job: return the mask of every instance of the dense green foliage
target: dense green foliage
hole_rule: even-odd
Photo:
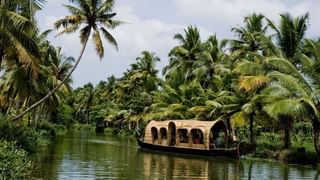
[[[204,42],[201,38],[198,28],[194,26],[190,26],[182,33],[173,36],[180,43],[169,52],[169,63],[163,70],[163,79],[159,75],[155,65],[159,58],[153,53],[144,51],[134,64],[120,78],[110,77],[105,81],[101,81],[95,88],[91,83],[75,90],[74,106],[77,121],[84,123],[95,123],[113,128],[141,133],[142,128],[149,120],[183,119],[193,119],[210,120],[223,119],[229,126],[230,132],[240,135],[242,140],[265,147],[259,139],[264,139],[263,134],[271,134],[276,143],[270,143],[270,149],[278,149],[305,146],[313,144],[319,154],[319,132],[320,128],[319,113],[319,79],[320,75],[317,70],[319,60],[320,44],[318,40],[305,38],[305,34],[307,27],[308,14],[294,18],[285,13],[280,16],[280,24],[276,25],[273,21],[260,14],[253,14],[244,18],[244,26],[239,26],[232,29],[237,38],[219,41],[216,36],[210,36]]]
[[[172,37],[179,43],[169,51],[169,63],[162,71],[162,78],[155,66],[160,59],[154,52],[144,51],[120,78],[110,77],[95,86],[90,83],[73,90],[71,86],[72,80],[70,76],[77,66],[85,50],[89,37],[92,37],[97,54],[102,59],[104,52],[101,35],[112,45],[117,48],[116,40],[108,30],[116,28],[122,23],[114,18],[117,14],[113,12],[114,0],[103,1],[71,0],[74,6],[69,5],[65,6],[71,15],[63,17],[55,23],[56,28],[63,28],[58,35],[73,33],[79,30],[81,42],[83,46],[77,59],[64,55],[61,49],[52,45],[45,36],[52,31],[39,32],[34,17],[35,12],[43,6],[44,0],[25,1],[19,0],[1,0],[0,17],[0,113],[1,117],[0,128],[0,138],[9,141],[15,141],[17,146],[29,152],[34,152],[39,136],[53,137],[62,126],[49,124],[54,123],[69,127],[75,122],[87,124],[89,130],[92,124],[102,127],[109,127],[123,134],[140,134],[145,124],[151,120],[179,119],[224,120],[228,126],[231,135],[239,135],[241,139],[251,145],[258,145],[259,153],[267,149],[278,150],[280,146],[285,149],[307,146],[314,142],[316,153],[320,154],[320,101],[319,97],[320,79],[320,39],[310,39],[304,36],[308,26],[309,14],[294,18],[288,13],[281,14],[279,25],[260,14],[253,14],[244,18],[244,24],[230,29],[235,33],[236,39],[220,40],[214,35],[202,40],[197,26],[188,26],[182,34],[177,34]]]
[[[26,151],[17,148],[15,144],[16,143],[1,140],[0,143],[0,178],[3,179],[19,179],[30,178],[30,176],[32,172],[32,163],[29,159],[27,155]]]
[[[28,1],[20,0],[0,0],[0,6],[0,91],[0,139],[6,140],[0,143],[1,158],[1,179],[15,179],[26,178],[31,173],[30,169],[31,165],[26,154],[35,153],[39,144],[44,143],[66,129],[65,126],[70,127],[74,122],[74,111],[70,104],[70,98],[73,94],[71,86],[71,74],[77,66],[85,49],[88,39],[92,35],[97,52],[100,58],[103,58],[104,51],[100,33],[102,33],[105,39],[117,48],[117,43],[111,34],[108,30],[116,27],[122,23],[112,18],[117,14],[112,12],[114,1],[112,0],[105,1],[71,0],[70,2],[75,4],[75,6],[65,5],[73,15],[65,17],[55,23],[56,28],[60,27],[65,28],[57,35],[73,32],[80,28],[81,40],[83,48],[77,61],[72,57],[68,57],[64,55],[59,47],[54,47],[48,39],[47,41],[47,35],[53,30],[48,30],[40,34],[35,18],[35,13],[43,7],[46,1],[44,0],[32,0]]]
[[[0,138],[10,142],[11,141],[15,141],[17,146],[21,148],[30,153],[31,153],[35,152],[37,147],[38,139],[37,139],[39,135],[36,131],[35,129],[29,128],[23,125],[15,125],[7,121],[1,121],[0,124]]]

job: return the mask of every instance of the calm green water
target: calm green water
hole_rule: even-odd
[[[213,158],[197,156],[189,156],[169,154],[147,151],[143,151],[138,148],[134,139],[112,137],[103,134],[99,135],[88,132],[71,132],[68,134],[59,138],[46,150],[40,153],[36,158],[38,166],[35,177],[42,179],[87,179],[85,180],[95,179],[190,179],[256,179],[260,180],[265,179],[320,179],[319,172],[315,168],[287,165],[281,163],[275,162],[241,160],[224,158]]]

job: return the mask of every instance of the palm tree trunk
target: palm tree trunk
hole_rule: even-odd
[[[313,131],[314,147],[317,154],[320,155],[320,122],[318,118],[314,117],[312,119]]]
[[[248,115],[250,116],[250,131],[249,129],[250,133],[250,143],[253,144],[254,144],[254,139],[253,124],[253,114]]]
[[[284,124],[284,149],[289,149],[291,145],[290,136],[291,123],[291,119],[288,117],[283,117],[283,119],[281,120]]]
[[[291,144],[290,139],[290,129],[287,125],[284,130],[284,143],[285,141],[284,149],[289,149]]]
[[[90,110],[88,108],[87,113],[87,124],[91,123],[90,122]]]
[[[21,113],[15,116],[12,120],[15,121],[22,117],[27,113],[33,109],[38,106],[46,100],[58,90],[65,82],[71,75],[78,65],[83,55],[89,38],[90,33],[89,31],[88,35],[85,40],[82,48],[80,52],[80,54],[74,66],[73,67],[63,80],[53,89],[44,97],[37,102],[32,105],[24,111]]]

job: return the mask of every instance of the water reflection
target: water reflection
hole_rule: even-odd
[[[198,156],[185,156],[173,154],[167,154],[142,150],[138,150],[138,158],[143,160],[142,166],[144,170],[143,175],[147,178],[160,177],[164,177],[176,179],[205,179],[203,180],[212,179],[234,179],[239,176],[239,167],[240,161],[236,159],[214,158],[214,159],[206,157]]]
[[[39,166],[35,176],[44,179],[205,179],[270,179],[317,179],[320,177],[319,172],[311,167],[291,166],[276,162],[256,161],[221,158],[212,158],[200,156],[193,156],[170,154],[156,152],[146,151],[137,148],[136,142],[131,139],[113,137],[91,133],[82,132],[82,133],[72,132],[65,137],[61,137],[47,149],[41,153],[35,158]]]

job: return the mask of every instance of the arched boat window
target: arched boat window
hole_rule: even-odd
[[[203,132],[199,129],[192,129],[191,131],[191,135],[193,144],[202,144],[204,143],[203,139],[204,137]]]
[[[158,133],[157,128],[153,127],[151,128],[152,138],[152,143],[155,143],[158,139]]]
[[[189,140],[188,135],[188,130],[186,129],[178,129],[179,141],[181,143],[188,143]]]
[[[209,137],[210,147],[211,148],[225,148],[227,145],[227,128],[223,121],[219,121],[211,128]]]
[[[169,145],[174,145],[176,144],[175,140],[176,142],[176,127],[174,123],[172,122],[170,122],[168,126],[170,138],[169,136]]]
[[[167,145],[167,129],[163,127],[161,128],[160,129],[160,134],[161,142],[160,143],[164,145]]]

